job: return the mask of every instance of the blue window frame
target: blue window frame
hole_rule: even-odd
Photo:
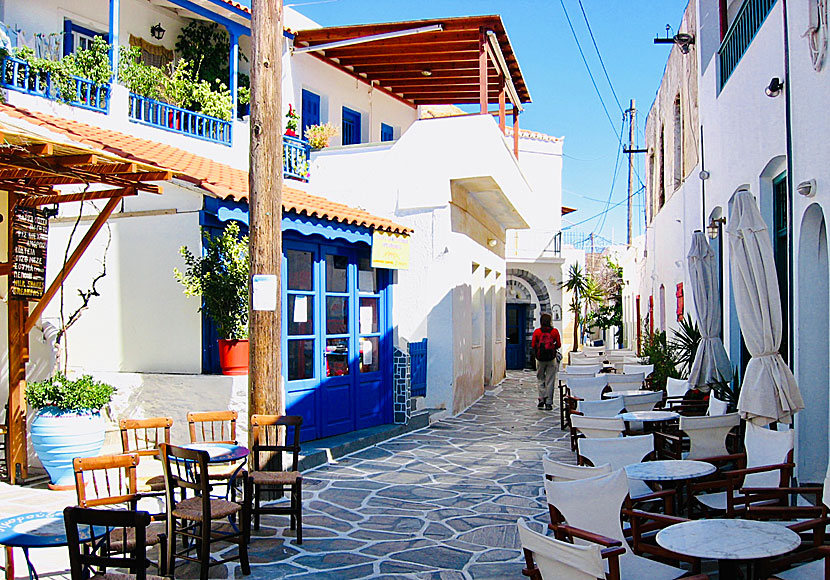
[[[310,91],[303,89],[302,92],[302,136],[305,140],[306,129],[312,125],[316,125],[320,123],[320,96]]]
[[[381,142],[392,141],[394,140],[394,131],[393,127],[384,123],[381,123],[381,127],[380,136]]]
[[[71,54],[77,49],[86,49],[94,37],[99,36],[103,38],[106,42],[109,42],[109,34],[101,33],[74,23],[68,19],[64,19],[64,29],[63,52],[64,56]]]
[[[342,145],[348,145],[361,143],[361,114],[346,107],[343,107],[342,112]]]

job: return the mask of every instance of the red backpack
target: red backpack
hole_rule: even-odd
[[[555,342],[553,336],[553,329],[546,330],[541,330],[534,354],[536,359],[540,361],[550,361],[554,359],[556,351]]]

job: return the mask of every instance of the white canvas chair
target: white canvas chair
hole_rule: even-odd
[[[726,444],[727,437],[732,430],[740,424],[740,418],[737,412],[725,415],[717,416],[681,416],[679,422],[680,433],[657,433],[658,445],[660,455],[675,459],[701,460],[714,457],[723,456],[729,453]],[[682,452],[684,438],[688,438],[690,448],[688,452]]]
[[[646,411],[652,411],[656,405],[662,402],[663,398],[663,391],[644,391],[644,394],[629,395],[625,395],[622,397],[624,401],[624,407],[627,412]]]
[[[566,383],[570,397],[575,400],[579,399],[584,400],[601,400],[602,394],[608,385],[606,376],[603,375],[594,377],[577,377],[567,376]]]
[[[607,464],[596,466],[586,466],[574,465],[561,462],[552,459],[548,456],[544,456],[542,460],[545,478],[552,481],[569,481],[608,474],[612,471],[611,466]]]
[[[620,469],[609,474],[580,480],[565,482],[545,481],[545,491],[551,514],[551,525],[559,537],[569,533],[576,538],[581,531],[595,534],[620,543],[626,552],[619,556],[620,579],[672,580],[684,576],[689,572],[682,569],[636,555],[628,545],[621,523],[620,513],[628,494],[628,482],[624,470]],[[635,534],[634,541],[642,550],[673,559],[682,558],[658,547],[641,543],[639,537],[643,524],[639,524],[631,529]],[[646,521],[657,520],[664,524],[675,523],[683,519],[637,511],[630,517]],[[695,567],[699,569],[699,561],[689,559],[695,562]]]
[[[571,422],[572,428],[586,437],[591,438],[600,438],[621,437],[625,429],[625,423],[621,418],[615,417],[591,417],[575,414],[571,415]]]
[[[709,403],[707,411],[707,416],[718,416],[726,414],[728,407],[728,402],[720,400],[715,396],[714,392],[710,392]]]
[[[645,379],[644,373],[624,374],[616,374],[608,373],[607,378],[608,384],[612,391],[629,390],[635,390],[641,388]]]
[[[525,556],[526,566],[522,573],[531,578],[543,580],[604,580],[608,579],[619,580],[619,573],[606,577],[604,557],[614,561],[610,568],[617,570],[619,566],[618,559],[622,548],[602,549],[600,544],[593,543],[585,545],[578,545],[546,536],[529,528],[524,520],[519,519],[517,523],[520,542]]]
[[[585,375],[592,376],[597,374],[602,368],[601,364],[587,364],[585,365],[571,364],[566,367],[565,373],[569,376],[572,375]]]
[[[579,439],[577,443],[578,459],[581,464],[586,459],[593,465],[609,464],[613,470],[622,469],[628,465],[640,463],[655,450],[653,434],[635,436],[607,438],[587,438]],[[629,484],[630,495],[632,499],[638,499],[653,494],[652,490],[642,480],[630,479]]]
[[[777,580],[815,580],[823,578],[830,578],[830,546],[826,546],[817,549],[815,555],[820,557],[818,559],[803,565],[792,568],[786,571],[773,574],[771,578]]]
[[[687,380],[668,377],[666,384],[666,394],[668,398],[682,398],[690,388],[690,386]]]
[[[577,412],[587,417],[614,417],[623,411],[623,397],[615,397],[614,398],[599,400],[598,401],[582,400],[577,402]]]
[[[607,348],[603,346],[583,346],[583,352],[588,356],[602,356]]]
[[[789,486],[793,467],[792,458],[794,443],[794,430],[773,431],[750,422],[746,424],[744,442],[746,453],[707,458],[713,461],[737,460],[743,468],[720,472],[721,477],[716,481],[691,484],[690,490],[696,493],[695,498],[708,514],[710,510],[726,512],[727,517],[734,517],[736,512],[745,508],[748,499],[740,493],[740,488],[776,488]],[[702,493],[714,489],[725,489],[725,491]]]
[[[654,370],[654,364],[623,364],[623,374],[645,373],[644,374],[647,379],[653,372]]]
[[[596,356],[585,356],[580,358],[572,358],[571,363],[572,367],[573,366],[600,365],[600,369],[602,366],[602,357]]]
[[[639,359],[634,357],[628,357],[620,361],[616,361],[612,363],[617,373],[624,373],[625,366],[638,365],[639,363]]]

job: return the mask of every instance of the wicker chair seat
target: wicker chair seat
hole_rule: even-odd
[[[200,522],[203,520],[202,513],[202,497],[194,497],[178,502],[172,511],[172,515],[178,518]],[[222,499],[210,499],[210,516],[211,520],[220,519],[234,514],[242,510],[242,505]]]
[[[253,483],[259,485],[289,485],[294,483],[302,477],[299,471],[282,472],[276,471],[253,471],[249,476]]]
[[[139,476],[137,483],[137,489],[139,493],[158,492],[164,491],[165,487],[164,477],[163,474],[143,478]]]
[[[158,545],[165,535],[165,524],[157,521],[146,528],[146,546]],[[124,552],[124,528],[115,528],[110,531],[109,538],[111,551]],[[126,549],[128,551],[135,549],[135,530],[132,528],[127,528]]]
[[[134,574],[126,574],[113,572],[111,573],[97,574],[91,577],[90,580],[136,580],[137,576]],[[168,578],[147,574],[146,576],[146,580],[169,580]]]

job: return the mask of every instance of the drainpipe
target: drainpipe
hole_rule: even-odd
[[[237,116],[237,102],[238,80],[238,73],[239,47],[238,43],[239,37],[235,30],[228,29],[230,49],[229,54],[229,87],[231,98],[231,119],[235,120]]]
[[[794,332],[793,315],[794,295],[792,282],[793,278],[793,238],[792,234],[793,216],[792,210],[793,206],[793,150],[792,127],[791,82],[789,59],[789,41],[787,0],[782,0],[784,34],[783,38],[784,58],[784,86],[787,177],[787,224],[788,234],[787,238],[788,252],[788,307],[790,312],[788,328],[788,359],[790,368],[794,367]]]
[[[112,84],[116,83],[118,79],[119,42],[120,10],[120,0],[110,0],[109,7],[109,22],[110,42],[111,46],[110,51],[110,63],[112,74]]]

